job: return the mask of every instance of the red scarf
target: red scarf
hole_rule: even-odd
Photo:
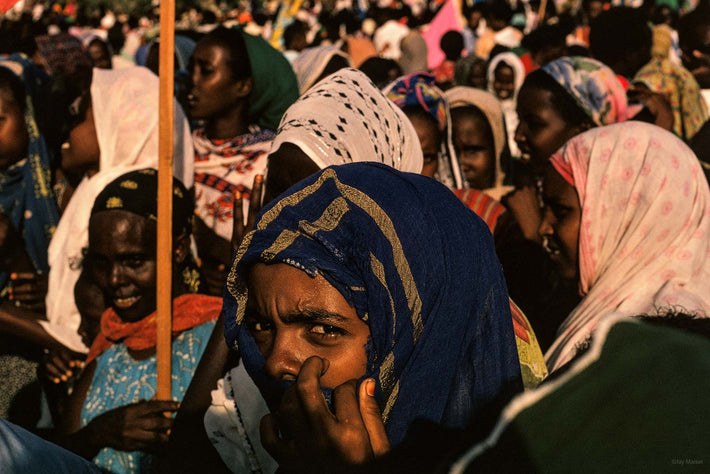
[[[123,321],[113,308],[108,308],[101,317],[101,330],[92,345],[86,360],[86,365],[115,343],[124,343],[129,349],[138,350],[144,350],[155,346],[157,334],[156,323],[156,312],[136,322],[128,323]],[[185,294],[173,299],[173,311],[172,332],[173,338],[186,330],[215,319],[219,316],[222,305],[222,298],[198,294]]]

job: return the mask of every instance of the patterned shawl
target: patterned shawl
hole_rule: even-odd
[[[324,79],[298,100],[285,114],[272,145],[272,151],[278,150],[282,143],[291,143],[297,146],[321,169],[331,165],[368,161],[379,162],[403,171],[420,173],[423,165],[423,157],[416,133],[408,118],[377,89],[363,72],[353,69],[342,69]]]
[[[561,57],[545,65],[541,69],[547,73],[567,91],[597,126],[601,126],[621,122],[627,119],[627,97],[624,88],[612,70],[599,61],[590,58],[580,57]]]
[[[652,125],[639,122],[629,122],[590,130],[570,140],[550,161],[556,170],[576,188],[582,210],[579,244],[580,291],[585,297],[561,325],[557,338],[545,356],[551,370],[557,369],[575,355],[575,345],[585,339],[601,319],[611,313],[631,315],[661,312],[664,307],[675,306],[706,316],[710,311],[710,192],[697,158],[683,142],[672,134]]]
[[[59,216],[51,185],[51,154],[37,125],[34,114],[33,95],[41,82],[49,78],[24,55],[14,54],[7,60],[0,62],[0,66],[10,69],[22,79],[26,88],[25,105],[25,121],[29,139],[27,158],[18,162],[6,169],[0,171],[0,212],[8,216],[16,230],[21,230],[25,248],[33,264],[36,271],[47,272],[49,268],[47,258],[48,245],[59,220]],[[0,273],[0,288],[4,287],[8,277],[8,273]]]
[[[284,384],[267,380],[262,371],[265,361],[243,321],[248,297],[246,278],[250,267],[257,262],[282,262],[295,266],[310,275],[321,274],[343,295],[370,328],[367,375],[377,380],[376,395],[381,407],[388,435],[394,444],[401,442],[410,423],[421,416],[449,427],[464,427],[473,411],[498,393],[507,382],[519,383],[520,371],[507,292],[490,233],[485,224],[457,200],[447,188],[427,177],[401,172],[377,163],[359,163],[330,167],[300,182],[260,213],[255,229],[244,238],[229,274],[225,294],[225,335],[230,346],[240,351],[247,370],[262,392],[284,388]]]
[[[385,88],[384,94],[400,108],[408,106],[419,106],[433,118],[438,125],[443,137],[439,152],[436,179],[452,189],[457,189],[465,187],[460,166],[452,143],[451,132],[451,120],[448,103],[445,94],[435,84],[435,79],[433,75],[426,73],[414,73],[400,78]]]
[[[700,88],[694,76],[687,70],[681,66],[674,65],[667,59],[655,58],[645,66],[634,76],[634,82],[644,83],[650,90],[663,94],[670,102],[674,117],[673,133],[687,141],[691,139],[708,119],[708,109],[700,93]]]

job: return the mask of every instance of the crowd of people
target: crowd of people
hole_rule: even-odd
[[[397,472],[570,472],[666,471],[676,465],[701,468],[710,462],[706,418],[701,407],[710,385],[710,3],[649,0],[625,6],[602,0],[522,2],[508,1],[251,2],[229,12],[191,7],[179,12],[175,39],[172,222],[158,221],[159,40],[154,12],[140,18],[69,3],[18,7],[0,19],[0,403],[0,472],[234,472],[238,473]],[[172,334],[170,399],[156,398],[157,254],[171,255]],[[157,230],[172,228],[172,249],[157,244]]]

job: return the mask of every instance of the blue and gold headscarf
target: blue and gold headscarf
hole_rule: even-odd
[[[29,61],[25,55],[13,54],[6,60],[0,61],[0,67],[6,67],[21,78],[25,86],[25,121],[29,137],[29,144],[26,158],[4,170],[0,170],[0,212],[8,216],[16,229],[21,230],[25,247],[36,271],[48,272],[47,249],[59,219],[59,215],[51,183],[51,164],[52,156],[39,129],[35,120],[33,98],[38,89],[48,78],[44,72]],[[8,277],[8,273],[0,273],[0,288],[4,287]]]
[[[377,380],[376,394],[390,439],[395,444],[401,441],[413,419],[423,417],[450,427],[464,427],[475,409],[496,395],[507,382],[518,383],[520,372],[506,288],[491,236],[483,221],[463,206],[449,190],[432,179],[373,163],[357,163],[330,167],[294,186],[260,213],[255,229],[244,238],[229,274],[225,292],[225,335],[230,346],[240,352],[247,370],[263,394],[284,386],[269,380],[262,371],[265,361],[244,322],[248,293],[246,280],[250,267],[257,262],[290,264],[312,276],[320,273],[354,307],[359,317],[370,326],[367,375]]]

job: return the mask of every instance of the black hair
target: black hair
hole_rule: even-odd
[[[488,17],[492,19],[498,19],[503,21],[509,24],[513,16],[514,12],[508,3],[504,1],[500,0],[496,0],[488,4],[487,13]]]
[[[229,51],[230,55],[228,63],[232,72],[232,77],[234,81],[244,80],[252,76],[251,66],[245,40],[241,31],[237,29],[229,29],[221,26],[216,28],[202,38],[199,43],[215,43],[220,45]]]
[[[394,70],[398,72],[394,76],[399,78],[402,74],[402,69],[400,65],[392,59],[383,58],[378,56],[374,56],[367,59],[357,68],[364,73],[377,87],[381,87],[392,81],[389,72]]]
[[[555,110],[565,122],[571,127],[578,126],[583,127],[588,126],[592,127],[596,125],[589,116],[567,91],[547,73],[542,69],[538,69],[529,74],[525,79],[519,93],[519,97],[523,92],[523,90],[534,89],[548,91],[551,95],[551,104]]]
[[[439,128],[439,124],[437,120],[425,110],[422,106],[418,105],[406,105],[401,109],[405,115],[409,118],[416,117],[424,120],[432,124],[438,135],[439,141],[440,143],[443,138],[441,130]]]
[[[286,49],[292,49],[291,46],[298,38],[302,36],[305,37],[307,33],[307,25],[303,22],[299,20],[294,20],[284,31],[283,35],[283,39],[284,45]]]
[[[455,61],[461,57],[461,53],[464,47],[464,42],[462,34],[455,30],[449,30],[440,38],[440,48],[444,53],[447,60]]]
[[[645,13],[641,10],[629,7],[616,7],[602,13],[592,21],[590,30],[589,41],[590,51],[593,57],[606,64],[612,66],[626,59],[629,53],[638,52],[644,52],[649,54],[649,60],[652,41],[652,32],[648,24],[648,19]]]
[[[9,94],[3,94],[3,96],[8,97],[17,105],[19,106],[20,110],[24,113],[26,109],[26,104],[25,99],[26,91],[25,86],[21,78],[8,68],[0,66],[0,94],[4,91],[9,92]]]

